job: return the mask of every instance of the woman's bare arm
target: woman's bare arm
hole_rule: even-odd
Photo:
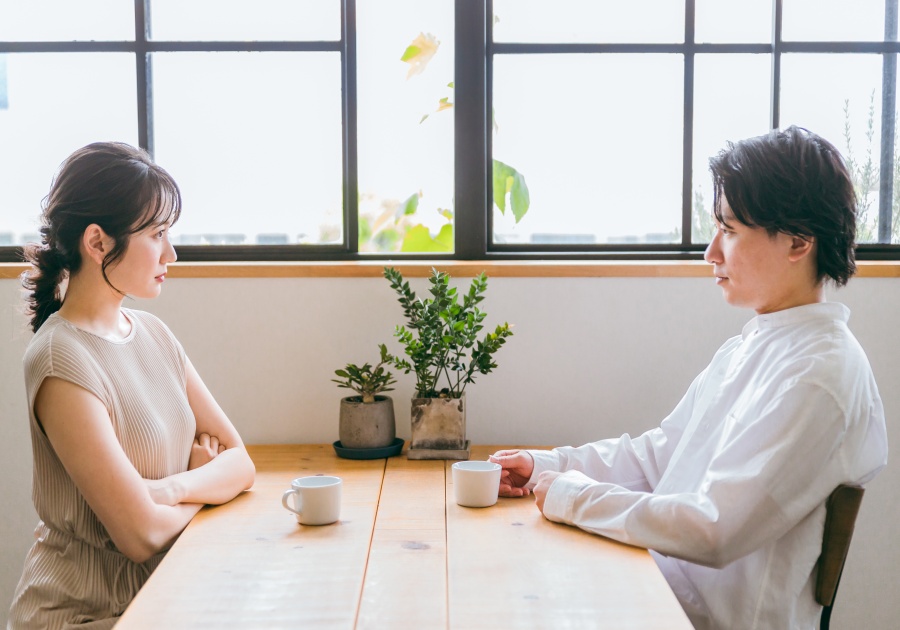
[[[116,436],[107,410],[102,402],[90,392],[67,381],[52,377],[43,382],[36,396],[35,411],[46,434],[58,457],[91,508],[105,527],[117,549],[136,562],[142,562],[169,547],[203,504],[162,505],[153,500],[149,489],[124,452]]]
[[[167,503],[197,503],[218,504],[225,503],[253,485],[255,474],[255,468],[237,431],[205,385],[191,362],[187,360],[186,364],[188,401],[195,416],[197,439],[217,440],[218,448],[209,448],[210,460],[205,464],[155,482],[147,482],[154,485],[155,496],[164,496]]]

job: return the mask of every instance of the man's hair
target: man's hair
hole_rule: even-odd
[[[813,237],[817,245],[817,276],[819,281],[829,276],[837,286],[844,286],[856,270],[854,247],[856,233],[857,201],[852,180],[842,157],[832,144],[809,130],[793,126],[784,130],[732,143],[709,161],[713,179],[713,209],[718,221],[724,223],[720,201],[723,194],[737,221],[747,226],[765,228],[771,235],[782,233],[803,238]]]

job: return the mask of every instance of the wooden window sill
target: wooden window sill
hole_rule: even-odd
[[[660,277],[699,278],[712,276],[711,265],[702,261],[454,261],[380,261],[304,262],[191,262],[170,264],[168,274],[170,278],[283,278],[348,277],[381,277],[384,266],[394,266],[408,277],[427,277],[433,267],[446,271],[455,277],[471,277],[483,271],[490,277]],[[859,261],[857,277],[900,277],[900,261]],[[0,263],[0,279],[15,279],[28,268],[24,263]]]

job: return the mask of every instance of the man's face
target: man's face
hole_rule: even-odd
[[[705,253],[705,260],[713,265],[717,285],[722,288],[725,300],[733,306],[752,308],[759,314],[777,311],[797,305],[798,294],[795,275],[791,273],[792,246],[797,240],[793,237],[779,232],[772,236],[763,228],[747,226],[737,221],[723,194],[721,201],[723,222],[716,220],[717,230]]]

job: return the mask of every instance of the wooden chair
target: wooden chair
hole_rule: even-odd
[[[833,604],[850,544],[858,512],[865,490],[857,485],[842,484],[833,491],[826,503],[827,510],[816,587],[816,601],[823,606],[819,630],[828,630]]]

